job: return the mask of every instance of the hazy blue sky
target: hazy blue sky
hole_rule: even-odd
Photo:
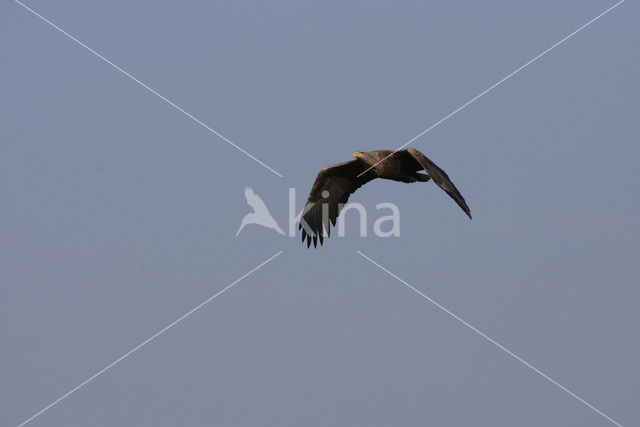
[[[285,253],[31,422],[32,426],[195,425],[254,426],[308,425],[607,426],[611,423],[355,253],[362,251],[623,425],[640,425],[639,254],[640,110],[640,8],[634,0],[625,3],[414,143],[447,171],[466,198],[475,218],[471,221],[434,184],[371,183],[351,198],[370,208],[372,230],[376,203],[393,202],[402,210],[400,238],[357,237],[355,216],[347,222],[347,238],[330,238],[320,250],[308,250],[295,239],[252,225],[233,237],[247,208],[242,190],[249,185],[263,198],[282,227],[287,227],[288,187],[295,187],[300,207],[320,167],[348,160],[356,149],[396,148],[615,3],[609,1],[224,2],[29,0],[26,4],[285,175],[280,179],[12,1],[0,3],[0,290],[0,425],[17,425],[281,249]]]

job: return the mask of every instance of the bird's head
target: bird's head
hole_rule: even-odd
[[[359,150],[361,151],[356,151],[353,155],[354,158],[359,159],[363,161],[368,164],[372,164],[376,162],[375,161],[372,157],[372,153],[365,151]]]

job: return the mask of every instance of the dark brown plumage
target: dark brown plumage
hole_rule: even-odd
[[[308,248],[313,240],[315,248],[318,240],[323,244],[323,229],[330,235],[330,224],[334,226],[343,206],[347,201],[350,195],[363,185],[376,178],[386,179],[408,183],[418,182],[426,182],[431,179],[451,197],[471,219],[470,211],[464,199],[446,173],[419,151],[413,148],[399,151],[381,150],[368,152],[364,151],[358,151],[354,153],[354,160],[325,167],[317,175],[301,217],[299,227],[302,231],[302,242],[306,239]],[[326,212],[323,218],[323,204]],[[423,170],[427,173],[418,173]]]

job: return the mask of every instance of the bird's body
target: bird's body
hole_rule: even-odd
[[[406,151],[394,152],[390,150],[378,150],[369,152],[357,151],[354,155],[359,161],[368,165],[372,169],[367,172],[373,172],[376,178],[386,179],[403,182],[415,182],[419,179],[417,172],[423,169],[417,161],[410,161]]]
[[[470,211],[464,199],[445,172],[418,150],[411,148],[405,150],[393,151],[389,150],[365,151],[358,151],[354,153],[354,160],[322,168],[318,174],[312,188],[300,221],[299,227],[302,231],[302,240],[306,240],[309,247],[312,239],[315,247],[318,239],[323,244],[323,229],[329,235],[330,229],[330,223],[335,226],[337,218],[343,205],[347,202],[350,195],[363,185],[372,180],[378,178],[408,183],[433,181],[453,199],[471,219]],[[426,174],[418,172],[425,170]]]

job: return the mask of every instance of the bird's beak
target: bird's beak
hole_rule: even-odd
[[[361,153],[358,151],[356,151],[355,153],[354,151],[353,158],[357,158],[360,157]]]

